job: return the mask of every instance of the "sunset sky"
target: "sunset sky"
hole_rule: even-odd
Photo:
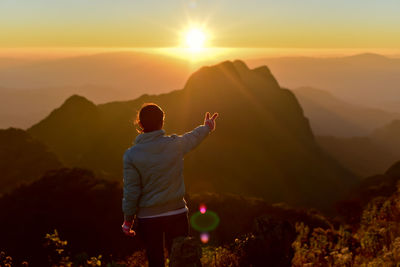
[[[168,47],[180,45],[182,32],[191,25],[203,28],[207,36],[207,45],[217,47],[264,47],[287,48],[387,48],[396,49],[400,48],[400,0],[337,0],[333,1],[313,0],[191,0],[58,0],[0,0],[0,47],[5,48],[28,47]]]

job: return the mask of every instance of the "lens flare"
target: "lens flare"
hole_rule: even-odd
[[[205,204],[201,204],[199,208],[201,214],[205,214],[207,210],[207,209]]]
[[[199,211],[193,214],[190,219],[191,226],[196,230],[200,232],[210,232],[217,228],[219,224],[220,220],[218,215],[214,212],[209,210],[205,210],[207,211],[204,214]]]
[[[209,242],[209,239],[210,237],[208,233],[205,232],[200,234],[200,238],[201,242],[205,244]]]

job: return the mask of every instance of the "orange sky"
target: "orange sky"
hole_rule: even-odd
[[[391,56],[400,54],[400,0],[341,0],[331,1],[309,0],[305,1],[291,0],[274,1],[270,0],[170,0],[166,1],[146,0],[137,1],[125,0],[34,0],[1,0],[0,5],[0,56],[44,56],[49,57],[74,55],[122,49],[163,52],[173,56],[193,58],[197,55],[189,55],[182,51],[165,47],[178,47],[182,45],[182,33],[192,25],[203,28],[206,35],[206,46],[213,49],[204,50],[201,56],[206,58],[210,56],[224,56],[229,52],[231,56],[240,56],[245,53],[247,57],[294,55],[305,55],[328,56],[370,52],[380,53]],[[164,50],[152,49],[164,46]]]
[[[331,1],[309,0],[305,1],[291,0],[272,1],[268,0],[170,0],[166,1],[156,0],[137,1],[123,0],[34,0],[1,0],[0,5],[0,47],[11,47],[41,46],[82,47],[165,47],[176,46],[179,42],[179,33],[191,23],[205,26],[212,35],[212,46],[225,47],[330,48],[400,48],[400,0],[341,0]]]

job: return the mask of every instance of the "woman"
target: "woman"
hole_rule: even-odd
[[[204,124],[181,136],[176,135],[166,136],[163,127],[165,115],[162,109],[157,104],[149,103],[143,105],[137,116],[137,124],[141,134],[136,137],[134,145],[126,151],[123,158],[124,168],[124,188],[122,206],[124,214],[123,232],[129,236],[136,236],[135,232],[131,229],[135,214],[138,220],[139,231],[146,247],[146,251],[150,267],[164,266],[164,237],[167,250],[170,254],[173,239],[179,236],[187,236],[189,227],[188,222],[188,209],[184,200],[185,188],[183,177],[183,157],[203,141],[209,133],[215,130],[215,120],[219,114],[215,113],[210,119],[210,113],[206,112]]]

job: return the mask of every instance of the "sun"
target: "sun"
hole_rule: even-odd
[[[192,51],[199,51],[203,49],[205,45],[206,38],[206,34],[205,33],[202,29],[198,28],[192,28],[187,31],[186,32],[184,36],[185,42],[185,46],[191,50]]]
[[[179,43],[176,47],[163,48],[158,52],[170,55],[180,58],[182,58],[192,63],[214,59],[218,55],[220,55],[226,52],[224,48],[218,48],[213,46],[213,41],[214,33],[209,29],[205,23],[200,24],[196,23],[189,23],[185,27],[175,31],[179,39]]]

